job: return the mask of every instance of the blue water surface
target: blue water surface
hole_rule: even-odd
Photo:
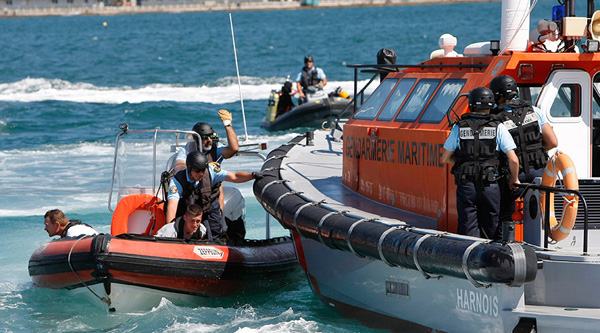
[[[269,92],[280,87],[289,74],[294,79],[306,54],[313,55],[316,65],[325,69],[332,90],[339,85],[349,91],[352,87],[353,73],[346,64],[375,63],[378,49],[391,48],[397,52],[398,63],[413,64],[424,60],[437,48],[439,35],[450,33],[459,38],[456,50],[460,53],[470,43],[500,38],[500,2],[276,11],[232,12],[244,101],[244,116],[240,102],[228,12],[107,16],[16,18],[0,20],[0,186],[0,329],[10,331],[79,331],[98,330],[131,331],[279,332],[371,332],[356,321],[342,317],[322,304],[313,294],[305,279],[272,293],[226,306],[188,308],[165,302],[153,311],[128,315],[107,313],[65,291],[41,289],[33,286],[27,271],[28,258],[36,248],[49,240],[43,229],[43,213],[49,209],[62,208],[70,218],[79,218],[103,232],[110,232],[110,214],[107,205],[115,138],[120,123],[128,123],[131,129],[189,129],[198,121],[208,121],[222,137],[225,133],[217,114],[218,109],[225,108],[233,112],[235,129],[242,140],[265,141],[272,150],[306,128],[270,133],[258,127],[265,112]],[[259,221],[265,214],[253,196],[250,183],[241,187],[248,206],[249,219]],[[532,23],[551,16],[552,1],[540,1],[532,13]],[[251,222],[248,232],[258,237],[264,236],[264,224]],[[223,166],[234,171],[261,165],[236,165],[235,161],[227,161]],[[271,233],[285,235],[285,231],[274,220]],[[581,16],[585,11],[581,2],[577,8]],[[247,129],[241,121],[246,115]]]

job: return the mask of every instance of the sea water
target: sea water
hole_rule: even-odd
[[[33,286],[27,270],[28,259],[36,248],[49,240],[43,228],[43,214],[49,209],[60,208],[71,218],[81,219],[101,232],[109,233],[111,216],[107,205],[115,141],[119,124],[128,123],[132,130],[160,128],[189,130],[198,121],[210,122],[222,138],[226,135],[216,111],[221,108],[229,109],[234,115],[233,125],[241,141],[267,142],[270,150],[288,141],[306,128],[270,133],[258,127],[266,111],[268,95],[272,89],[279,89],[288,75],[293,81],[306,54],[311,54],[327,75],[329,92],[339,86],[352,94],[354,73],[346,64],[375,63],[377,51],[382,48],[395,49],[400,64],[414,64],[424,60],[437,48],[439,35],[450,33],[457,37],[459,54],[469,43],[497,39],[500,35],[500,2],[478,3],[247,12],[232,12],[238,56],[246,123],[244,128],[228,14],[223,12],[205,13],[26,18],[0,19],[0,305],[0,329],[7,331],[192,331],[215,332],[367,332],[371,330],[330,310],[317,299],[304,279],[268,294],[220,306],[180,307],[165,300],[151,311],[131,314],[111,314],[65,291],[42,289]],[[264,212],[253,196],[250,182],[240,187],[248,206],[248,235],[257,239],[265,236]],[[551,16],[552,1],[540,1],[532,13],[532,22]],[[248,164],[227,160],[222,167],[232,171],[258,171],[260,163]],[[288,232],[272,219],[271,236],[284,235]],[[578,14],[585,15],[584,4],[579,3]],[[370,76],[363,73],[360,78],[363,85]]]

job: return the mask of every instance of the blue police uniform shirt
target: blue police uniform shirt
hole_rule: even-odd
[[[166,200],[176,199],[179,200],[181,195],[183,192],[183,187],[174,176],[169,183],[169,189],[171,189],[174,185],[178,190],[175,192],[170,190]],[[212,184],[219,182],[221,182],[225,180],[228,172],[226,170],[222,169],[218,172],[215,171],[213,165],[209,164],[208,168],[211,179]],[[186,169],[186,177],[188,182],[192,183],[192,180],[190,179],[188,169]],[[193,181],[194,187],[196,188],[201,185],[201,181]]]
[[[541,109],[535,106],[532,106],[533,110],[536,115],[538,119],[540,129],[540,133],[542,133],[542,128],[544,125],[548,123],[548,121]],[[511,112],[512,112],[512,109],[510,107],[506,107],[505,110]]]
[[[181,160],[185,162],[187,157],[187,154],[198,150],[196,146],[195,142],[189,142],[185,147],[181,147],[177,153],[176,158],[176,160]],[[223,158],[222,157],[222,151],[224,147],[217,147],[217,161],[218,161]],[[202,152],[207,156],[208,152]]]
[[[320,80],[322,80],[327,77],[322,69],[315,66],[312,66],[314,67],[310,70],[306,72],[311,73],[316,69],[318,78]],[[302,69],[297,75],[296,82],[301,82],[302,80]]]
[[[505,153],[511,150],[516,149],[516,145],[506,126],[505,127],[501,122],[498,126],[496,140],[497,144],[496,149]],[[460,144],[459,131],[459,125],[454,125],[446,141],[443,146],[445,150],[451,151],[455,151],[459,148]]]

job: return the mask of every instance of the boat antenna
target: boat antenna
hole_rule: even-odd
[[[232,18],[231,12],[229,12],[229,17],[231,29],[232,38],[234,55],[238,82],[239,92],[240,97],[241,105],[243,120],[245,134],[245,138],[244,141],[248,141],[248,136],[246,122],[244,106],[243,98],[242,94],[241,83],[238,64],[237,54],[233,27]]]

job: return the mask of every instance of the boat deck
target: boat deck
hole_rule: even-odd
[[[384,223],[396,225],[405,223],[420,228],[437,229],[437,223],[435,219],[419,215],[378,203],[354,192],[342,184],[342,169],[343,141],[335,140],[329,135],[330,131],[314,131],[314,145],[306,146],[306,140],[299,142],[300,146],[290,150],[287,156],[282,162],[281,178],[289,181],[287,185],[294,191],[303,192],[303,196],[312,201],[317,202],[325,199],[323,206],[336,211],[348,211],[347,214],[362,218],[371,218],[376,219]],[[305,182],[306,178],[311,182]]]

